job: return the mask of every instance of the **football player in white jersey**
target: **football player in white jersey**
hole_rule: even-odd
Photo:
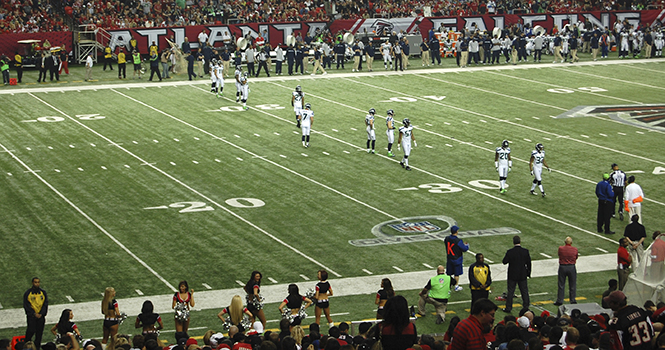
[[[248,108],[246,102],[248,98],[249,89],[248,82],[248,72],[244,72],[240,78],[241,90],[241,101],[243,104],[243,108],[244,110],[248,110]]]
[[[235,76],[235,83],[237,91],[236,94],[236,102],[239,102],[240,100],[242,89],[242,85],[240,80],[243,74],[242,73],[242,69],[240,65],[236,65]]]
[[[495,155],[495,167],[499,174],[500,186],[500,193],[506,193],[506,183],[507,175],[510,171],[512,167],[512,161],[510,153],[509,143],[507,140],[503,140],[501,146],[496,148]]]
[[[381,48],[384,62],[384,66],[387,71],[388,69],[388,63],[390,63],[390,68],[392,71],[392,46],[388,40],[385,43],[381,44]]]
[[[388,140],[388,156],[392,157],[396,156],[392,153],[392,146],[394,142],[394,131],[395,127],[394,122],[394,111],[391,109],[387,111],[386,123],[387,129],[386,133]]]
[[[374,121],[374,116],[376,112],[375,108],[371,108],[365,118],[365,122],[367,135],[367,153],[375,153],[375,145],[376,139]],[[370,141],[371,143],[371,150],[370,147]]]
[[[532,150],[529,166],[531,173],[534,177],[530,193],[534,195],[538,195],[534,191],[537,185],[540,190],[543,198],[546,196],[545,192],[541,183],[542,177],[541,178],[543,164],[550,173],[552,171],[545,160],[545,156],[544,147],[542,143],[537,143],[533,152]]]
[[[217,92],[217,88],[216,84],[217,80],[216,75],[216,67],[217,61],[216,59],[212,59],[209,66],[209,71],[211,82],[211,90],[212,94]]]
[[[662,57],[662,51],[665,43],[663,31],[662,29],[658,31],[656,31],[654,40],[655,52],[655,56],[658,57]]]
[[[297,127],[300,128],[300,121],[299,117],[301,112],[304,101],[304,92],[302,92],[302,89],[300,85],[297,85],[294,92],[292,94],[292,101],[291,101],[293,108],[294,106],[294,111],[296,118],[297,123]]]
[[[398,149],[402,146],[404,153],[403,159],[400,163],[401,166],[407,170],[411,170],[408,164],[408,158],[410,154],[411,148],[411,142],[413,139],[414,147],[418,147],[417,146],[416,140],[413,134],[413,129],[408,118],[403,119],[403,126],[399,128]]]
[[[304,107],[299,116],[302,133],[302,141],[303,147],[309,147],[310,134],[311,128],[313,124],[313,119],[314,113],[311,109],[311,103],[305,103]]]
[[[223,78],[223,62],[220,60],[218,60],[214,71],[216,79],[216,86],[217,92],[216,96],[218,97],[223,96],[224,81]]]

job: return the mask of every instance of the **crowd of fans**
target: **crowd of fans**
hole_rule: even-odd
[[[546,0],[472,0],[468,1],[450,0],[441,1],[427,0],[396,0],[392,1],[348,0],[231,0],[227,1],[213,0],[3,0],[0,10],[0,33],[32,33],[50,31],[65,31],[82,24],[86,24],[109,29],[147,27],[154,27],[240,23],[310,21],[331,21],[336,19],[397,18],[423,15],[430,16],[465,16],[489,14],[572,13],[583,11],[664,9],[665,0],[568,0],[564,1]]]

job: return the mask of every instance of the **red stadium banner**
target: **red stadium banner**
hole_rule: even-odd
[[[504,28],[516,23],[540,25],[550,32],[555,25],[560,28],[569,23],[573,24],[587,20],[601,28],[607,27],[611,29],[616,20],[627,20],[632,24],[643,28],[665,20],[665,10],[643,10],[645,11],[595,12],[586,12],[571,14],[560,14],[556,13],[546,14],[494,15],[460,17],[425,17],[381,19],[336,20],[331,23],[317,22],[254,23],[225,25],[207,25],[183,27],[122,29],[108,30],[111,34],[110,44],[114,51],[120,46],[129,47],[129,42],[132,38],[136,39],[141,53],[148,54],[148,48],[153,41],[161,48],[169,47],[167,39],[172,39],[179,47],[187,36],[193,49],[198,48],[198,35],[204,30],[209,37],[208,42],[215,47],[221,47],[225,43],[232,43],[237,38],[248,34],[255,38],[267,32],[267,40],[273,47],[285,43],[289,35],[305,37],[306,32],[313,36],[317,30],[330,29],[331,33],[336,34],[341,31],[349,31],[355,34],[381,32],[385,29],[398,32],[402,30],[407,33],[421,32],[425,37],[430,29],[437,31],[442,27],[456,31],[476,25],[479,30],[491,32],[495,27]],[[27,39],[49,40],[54,47],[65,43],[71,51],[73,42],[71,32],[49,32],[29,34],[0,34],[0,52],[12,56],[19,46],[16,41]]]
[[[611,31],[616,20],[626,20],[633,25],[643,28],[651,25],[656,22],[662,23],[665,18],[665,10],[645,10],[643,11],[604,12],[588,12],[569,14],[560,14],[556,13],[546,14],[493,15],[461,17],[419,17],[411,18],[377,19],[339,20],[333,22],[330,27],[331,32],[335,33],[341,30],[348,30],[355,34],[370,33],[381,33],[385,30],[398,32],[403,31],[408,34],[412,34],[418,31],[425,36],[432,28],[437,32],[442,26],[447,30],[452,29],[457,32],[463,28],[470,28],[475,24],[479,30],[491,32],[495,27],[506,28],[516,23],[529,24],[533,27],[539,24],[550,33],[555,24],[559,29],[568,24],[573,24],[587,20],[601,28],[608,27]]]

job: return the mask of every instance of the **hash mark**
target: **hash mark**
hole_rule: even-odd
[[[429,269],[433,269],[433,267],[431,265],[424,263],[422,265]]]
[[[608,251],[604,249],[597,247],[596,248],[596,249],[604,253],[608,253]]]
[[[142,296],[145,294],[140,290],[138,289],[134,291],[139,295]]]
[[[363,269],[361,270],[369,275],[373,275],[373,273],[366,269]]]
[[[74,302],[74,300],[71,296],[67,295],[66,296],[67,300],[70,302]]]
[[[243,159],[239,157],[235,158],[240,161],[243,161]]]
[[[331,155],[327,152],[321,152],[325,155]]]
[[[582,134],[580,136],[585,138],[589,138],[589,136]]]
[[[175,166],[177,164],[174,162],[170,162],[171,165]]]
[[[540,253],[541,255],[549,259],[550,258],[551,258],[553,257],[549,255],[544,253]]]
[[[159,143],[159,141],[157,140],[153,140],[154,143]]]
[[[205,288],[209,290],[213,288],[209,285],[205,283],[202,283],[202,284]]]
[[[308,155],[303,153],[301,153],[302,156],[307,157],[308,157]]]
[[[284,155],[280,155],[280,157],[285,158],[286,158],[288,157]]]
[[[277,284],[278,282],[278,281],[270,277],[268,277],[268,281],[269,279],[272,283]]]
[[[302,274],[300,274],[300,277],[304,279],[305,280],[310,280],[306,275]]]
[[[392,266],[394,269],[400,272],[402,272],[404,271],[400,268],[396,266]]]

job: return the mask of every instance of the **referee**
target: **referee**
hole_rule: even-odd
[[[616,163],[612,163],[611,167],[613,171],[610,175],[610,183],[612,186],[614,194],[614,201],[612,211],[612,217],[615,217],[614,210],[614,203],[618,203],[619,207],[618,211],[620,220],[624,221],[623,220],[623,215],[624,191],[626,184],[626,174],[622,171],[621,171]]]

